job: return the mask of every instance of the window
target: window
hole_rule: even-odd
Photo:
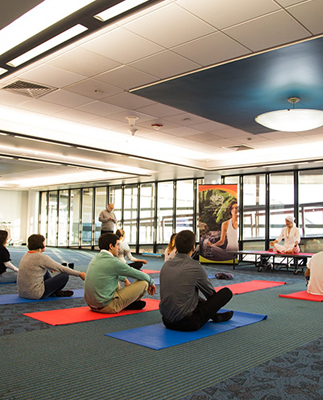
[[[124,190],[124,222],[123,229],[125,230],[126,238],[127,243],[132,244],[136,244],[137,236],[137,218],[138,214],[137,210],[138,202],[138,187],[126,187]]]
[[[142,184],[140,188],[140,213],[139,236],[139,243],[153,244],[154,238],[154,231],[155,197],[155,184]]]
[[[176,232],[187,229],[192,231],[194,230],[193,223],[194,198],[194,189],[193,180],[187,180],[183,181],[177,181],[176,200]]]
[[[281,173],[270,174],[270,238],[277,238],[281,232],[282,229],[285,225],[285,217],[288,215],[294,215],[294,172],[285,172]]]
[[[57,208],[58,192],[56,191],[50,191],[49,194],[49,199],[48,220],[48,232],[47,245],[50,246],[57,246],[57,242],[56,238],[57,232]]]
[[[81,190],[77,189],[75,190],[71,190],[70,205],[70,216],[69,239],[69,245],[72,246],[78,246],[80,245],[79,240],[80,234],[79,229],[80,231],[80,191]]]
[[[95,223],[95,243],[96,245],[101,234],[101,223],[99,220],[99,216],[101,212],[105,209],[106,209],[107,203],[107,193],[106,188],[96,188],[95,193],[95,215],[94,219]]]
[[[265,222],[266,212],[265,208],[266,198],[266,184],[265,175],[251,175],[243,177],[243,239],[265,238]]]
[[[92,220],[93,198],[93,189],[91,188],[87,188],[82,190],[82,241],[81,245],[91,245],[92,243]]]
[[[48,192],[42,192],[41,195],[40,205],[41,209],[39,225],[39,233],[45,237],[46,239],[47,235],[47,217],[48,213],[47,204],[47,198]]]
[[[302,236],[310,237],[311,236],[323,236],[323,169],[317,169],[319,170],[303,171],[299,172],[299,225]]]
[[[116,216],[117,220],[117,225],[116,229],[117,229],[122,226],[122,188],[111,188],[109,192],[109,203],[113,203],[114,205],[114,212]]]
[[[68,190],[62,190],[60,191],[59,192],[59,214],[58,235],[58,246],[67,246],[68,244],[68,239],[67,235],[68,229],[68,216],[69,194]]]
[[[158,195],[157,222],[157,243],[168,243],[170,237],[173,232],[173,215],[174,193],[174,185],[173,180],[169,182],[162,182],[158,183]]]

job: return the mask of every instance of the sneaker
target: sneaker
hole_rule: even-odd
[[[130,304],[126,307],[125,306],[124,310],[139,310],[143,309],[146,305],[146,302],[141,300],[137,300],[139,301],[136,301]]]
[[[56,297],[69,297],[73,296],[74,292],[70,290],[58,290],[56,293]]]

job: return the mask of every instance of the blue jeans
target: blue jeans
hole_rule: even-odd
[[[58,290],[60,290],[65,287],[68,281],[69,277],[66,273],[61,273],[52,277],[48,271],[47,271],[45,275],[44,276],[44,280],[45,290],[41,298],[43,299],[52,296],[54,296]]]

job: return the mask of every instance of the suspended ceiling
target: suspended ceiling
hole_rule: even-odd
[[[277,165],[277,169],[322,166],[323,128],[302,132],[275,132],[254,123],[254,117],[260,113],[289,107],[287,97],[298,96],[302,99],[296,107],[323,109],[323,75],[321,66],[323,54],[323,0],[300,1],[290,0],[203,0],[155,1],[151,6],[98,29],[63,48],[15,71],[0,76],[0,163],[0,188],[37,188],[72,187],[93,184],[128,183],[197,177],[215,173],[250,172],[274,169],[269,165]],[[4,26],[40,1],[5,1],[0,26]],[[129,131],[127,116],[137,117],[134,137]],[[10,91],[7,86],[18,81],[19,85]],[[6,68],[3,60],[0,67]]]

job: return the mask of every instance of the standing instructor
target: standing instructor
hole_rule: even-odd
[[[108,204],[106,209],[101,212],[99,216],[99,220],[102,224],[101,229],[101,235],[107,233],[114,233],[116,228],[117,220],[115,213],[113,212],[114,208],[114,203],[109,203],[111,204]]]

